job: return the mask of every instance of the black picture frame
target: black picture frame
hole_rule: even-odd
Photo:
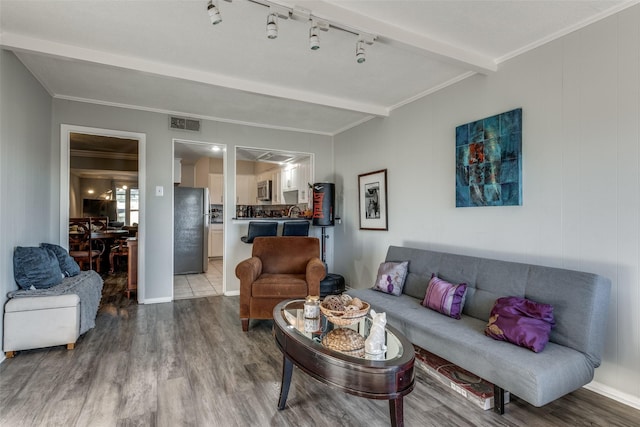
[[[360,230],[371,230],[388,231],[387,185],[387,169],[380,170],[358,175],[359,201]]]

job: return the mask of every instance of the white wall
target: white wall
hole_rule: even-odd
[[[49,180],[54,184],[59,181],[60,125],[65,124],[142,133],[146,134],[146,232],[145,301],[161,301],[171,297],[173,284],[173,240],[173,155],[172,142],[173,138],[227,144],[227,162],[225,166],[227,200],[234,200],[235,186],[235,146],[240,145],[315,153],[316,165],[316,176],[326,180],[332,178],[333,167],[331,138],[322,136],[249,127],[203,120],[200,133],[190,133],[168,129],[167,115],[157,113],[55,99],[53,103],[53,135],[50,153],[54,162]],[[225,221],[225,277],[228,293],[238,292],[239,283],[233,272],[237,263],[248,256],[246,245],[240,242],[241,230],[230,221]],[[60,188],[55,187],[52,192],[55,200],[51,210],[54,224],[59,224],[59,204]],[[235,204],[226,204],[224,218],[235,217]],[[164,186],[164,197],[155,197],[155,186]]]
[[[336,177],[344,225],[336,228],[336,272],[344,274],[352,287],[370,287],[389,244],[426,248],[589,271],[609,277],[613,283],[604,363],[596,372],[596,388],[640,408],[640,194],[640,5],[502,64],[496,75],[474,77],[394,111],[389,118],[374,120],[335,137]],[[455,126],[516,108],[523,107],[523,207],[455,208]],[[389,232],[358,230],[357,174],[388,168]]]
[[[57,229],[49,220],[49,213],[53,211],[50,195],[51,189],[50,137],[51,133],[51,98],[47,93],[12,53],[0,49],[0,264],[0,306],[4,307],[7,292],[17,289],[13,274],[13,254],[15,246],[37,246],[43,242],[58,242]],[[3,317],[0,317],[0,331],[3,331]]]

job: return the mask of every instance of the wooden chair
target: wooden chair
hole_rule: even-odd
[[[91,237],[91,218],[70,218],[69,223],[69,253],[79,265],[83,271],[87,265],[89,270],[95,269],[98,272],[100,272],[100,257],[104,251],[104,243],[95,243]]]
[[[95,232],[104,231],[108,229],[109,219],[108,217],[90,217],[91,227],[91,231]]]
[[[117,241],[117,244],[113,245],[110,250],[109,257],[110,269],[109,273],[115,273],[115,265],[116,261],[121,260],[123,257],[126,263],[129,255],[129,249],[127,243],[127,238],[122,238]]]

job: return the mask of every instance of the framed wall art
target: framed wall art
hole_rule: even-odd
[[[522,205],[522,109],[520,108],[456,127],[456,207],[503,206]]]
[[[360,230],[388,230],[387,205],[387,170],[386,169],[358,175],[359,198]]]

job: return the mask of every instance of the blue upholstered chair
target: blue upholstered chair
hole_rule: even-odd
[[[307,221],[288,221],[284,222],[282,236],[308,236],[309,232],[310,223]]]
[[[258,221],[250,221],[247,235],[241,237],[241,241],[245,243],[252,244],[255,237],[266,236],[277,236],[277,231],[278,223],[269,221],[270,222]]]

